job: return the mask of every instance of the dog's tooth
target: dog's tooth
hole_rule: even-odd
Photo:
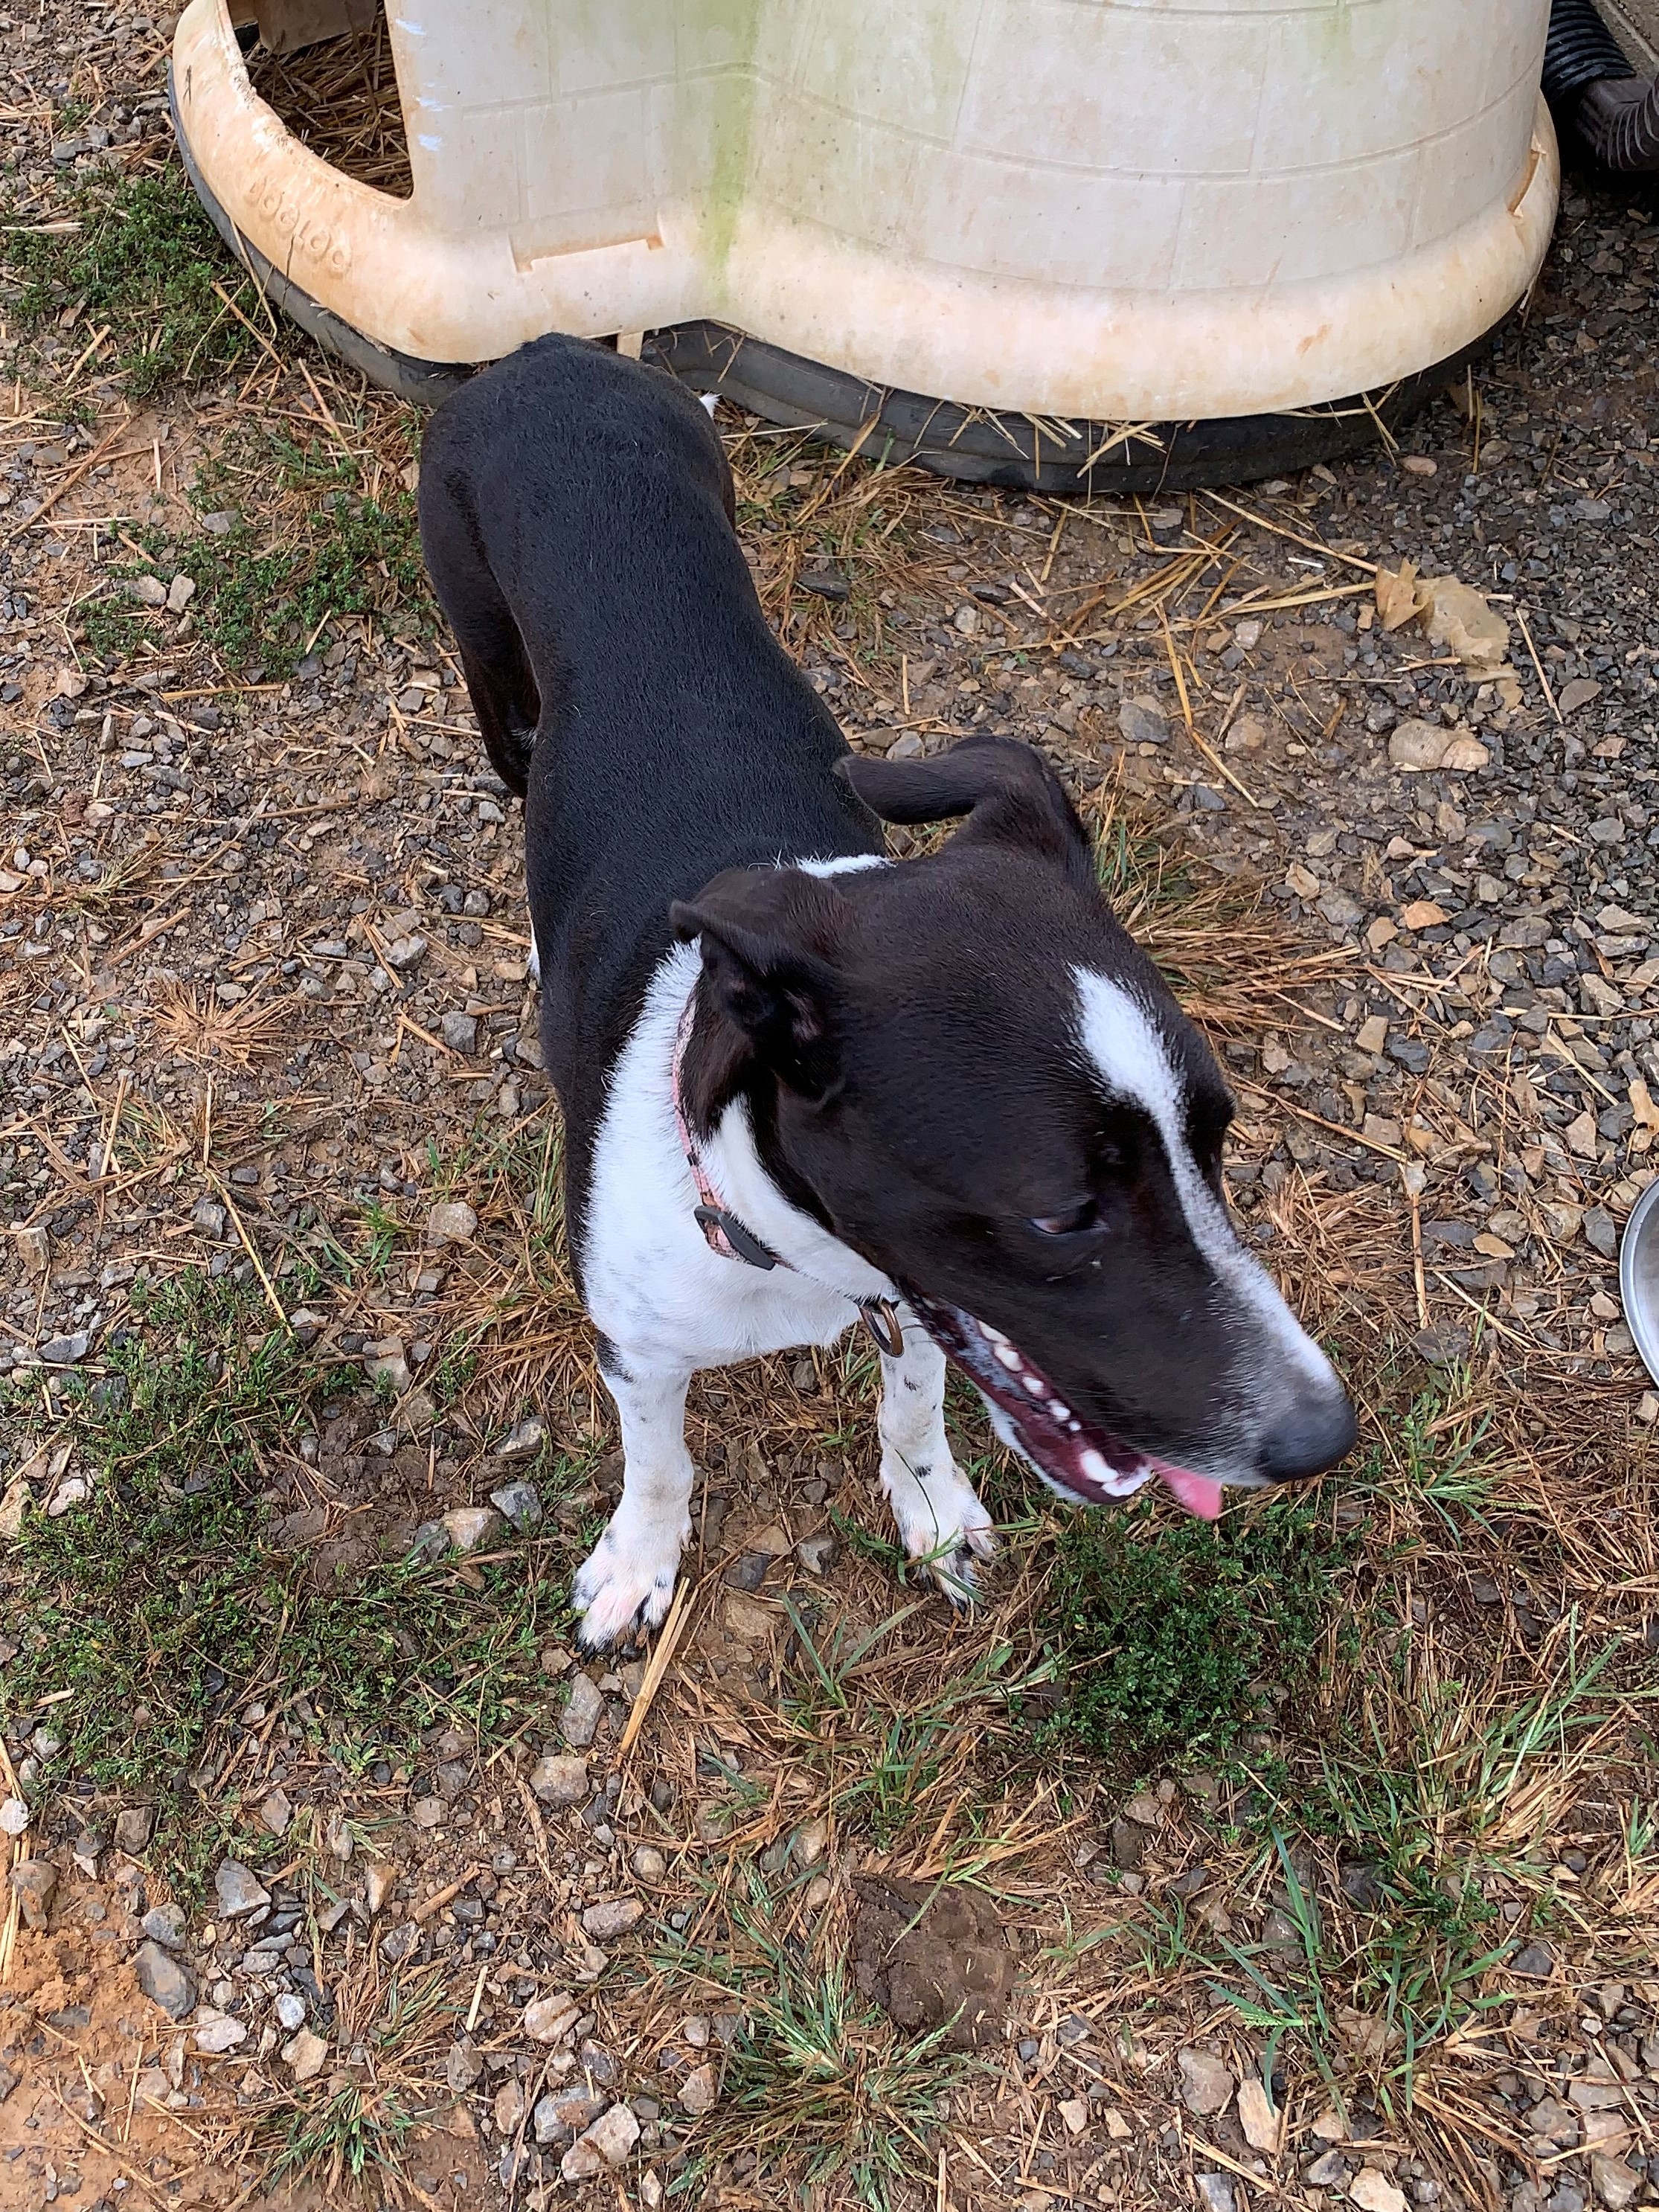
[[[1021,1355],[1006,1339],[993,1344],[994,1357],[1006,1369],[1016,1373],[1022,1371],[1024,1364]]]
[[[1111,1471],[1101,1454],[1093,1449],[1089,1447],[1079,1455],[1079,1466],[1081,1472],[1093,1480],[1103,1482],[1109,1480]]]
[[[1047,1387],[1040,1376],[1028,1370],[1022,1374],[1021,1380],[1025,1389],[1034,1396],[1042,1396]]]
[[[1069,1408],[1057,1398],[1050,1401],[1048,1409],[1051,1416],[1057,1421],[1066,1422],[1070,1419]]]
[[[977,1324],[981,1333],[987,1341],[994,1346],[1007,1344],[1009,1340],[1006,1334],[990,1325],[981,1322]]]

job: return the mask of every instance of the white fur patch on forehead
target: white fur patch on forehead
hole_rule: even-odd
[[[1184,1091],[1181,1075],[1151,1010],[1121,983],[1080,968],[1073,970],[1079,997],[1081,1042],[1107,1090],[1140,1107],[1152,1119],[1173,1158],[1178,1146],[1184,1152]]]
[[[1073,972],[1079,1002],[1079,1036],[1085,1051],[1106,1090],[1142,1108],[1159,1132],[1188,1231],[1218,1279],[1251,1312],[1291,1370],[1323,1388],[1336,1389],[1335,1376],[1323,1353],[1301,1328],[1264,1267],[1240,1244],[1224,1207],[1206,1182],[1187,1142],[1185,1085],[1155,1018],[1146,1004],[1111,979],[1077,967]]]

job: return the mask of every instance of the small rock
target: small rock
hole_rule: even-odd
[[[327,2063],[330,2054],[328,2044],[311,2029],[303,2027],[281,2049],[281,2057],[290,2069],[295,2083],[302,2083],[315,2078]]]
[[[795,1556],[804,1570],[816,1576],[823,1576],[834,1563],[838,1553],[838,1541],[834,1531],[825,1530],[804,1538],[795,1547]]]
[[[526,2102],[523,2087],[516,2075],[511,2075],[497,2090],[493,2101],[492,2114],[496,2132],[504,2136],[514,2136],[525,2115]]]
[[[790,1843],[790,1855],[797,1865],[804,1869],[815,1865],[823,1858],[829,1838],[829,1823],[821,1817],[804,1824],[796,1832]]]
[[[23,1862],[13,1869],[10,1879],[12,1890],[16,1895],[23,1925],[31,1930],[44,1931],[48,1928],[51,1902],[58,1881],[58,1869],[48,1860],[34,1859]]]
[[[1162,708],[1156,700],[1144,697],[1126,699],[1120,707],[1118,718],[1120,732],[1127,743],[1133,744],[1149,744],[1161,746],[1169,741],[1169,726]]]
[[[1602,1257],[1611,1260],[1617,1256],[1620,1240],[1617,1224],[1605,1207],[1597,1206],[1586,1211],[1582,1218],[1582,1231],[1586,1242]]]
[[[84,1359],[89,1348],[90,1338],[85,1332],[52,1337],[39,1346],[39,1356],[43,1364],[50,1365],[74,1365]]]
[[[1388,756],[1392,764],[1407,773],[1431,771],[1440,766],[1450,742],[1450,733],[1444,727],[1410,718],[1397,724],[1389,738]]]
[[[1060,2118],[1069,2134],[1077,2136],[1085,2132],[1089,2118],[1089,2110],[1086,2101],[1080,2097],[1061,2100],[1057,2108]]]
[[[523,1530],[535,1527],[542,1521],[544,1510],[537,1486],[526,1480],[516,1480],[490,1493],[490,1502],[516,1529]]]
[[[437,1245],[470,1241],[477,1231],[478,1218],[474,1209],[464,1201],[452,1200],[434,1205],[428,1215],[427,1242]]]
[[[612,2105],[587,2130],[579,2142],[596,2151],[607,2166],[616,2169],[624,2164],[640,2139],[640,2123],[629,2106],[621,2102]]]
[[[249,2032],[246,2023],[223,2011],[210,2011],[199,2019],[195,2028],[194,2038],[198,2050],[210,2055],[223,2055],[239,2047],[246,2039]],[[169,1965],[176,1967],[177,1961],[169,1960]]]
[[[165,607],[167,598],[167,586],[154,575],[143,574],[125,580],[125,589],[129,596],[141,605],[154,608]]]
[[[535,1457],[539,1454],[547,1439],[546,1424],[540,1415],[532,1415],[515,1426],[507,1437],[495,1448],[495,1455],[500,1461],[509,1463]]]
[[[1484,743],[1465,732],[1454,732],[1439,763],[1440,769],[1447,772],[1472,773],[1486,769],[1490,763],[1491,757],[1489,750]]]
[[[796,581],[799,589],[835,602],[844,602],[850,598],[852,586],[849,579],[837,569],[827,566],[799,574]]]
[[[441,1826],[446,1810],[443,1799],[436,1796],[423,1796],[411,1802],[410,1817],[413,1825],[418,1829],[431,1830]]]
[[[49,1232],[44,1226],[34,1224],[23,1227],[14,1232],[17,1248],[26,1272],[31,1278],[38,1278],[46,1273],[50,1264],[51,1242]]]
[[[28,1826],[31,1817],[30,1808],[26,1802],[14,1795],[0,1802],[0,1833],[13,1837],[21,1836]]]
[[[501,1515],[492,1507],[469,1506],[453,1509],[441,1516],[441,1525],[456,1553],[465,1554],[497,1538],[507,1526]]]
[[[1331,2148],[1312,2161],[1305,2170],[1303,2179],[1318,2188],[1331,2188],[1341,2185],[1348,2179],[1351,2171],[1347,2161],[1338,2150]]]
[[[712,2064],[706,2063],[690,2072],[679,2090],[679,2100],[684,2110],[694,2118],[701,2118],[712,2110],[717,2100],[718,2094],[715,2069]]]
[[[1548,1946],[1540,1942],[1528,1943],[1510,1961],[1510,1972],[1522,1978],[1542,1980],[1549,1979],[1554,1966],[1553,1954]]]
[[[416,965],[428,949],[428,939],[416,933],[394,939],[385,949],[385,962],[387,967],[398,972],[403,972]]]
[[[1189,2110],[1202,2117],[1216,2117],[1224,2111],[1232,2098],[1236,2086],[1233,2075],[1222,2061],[1200,2049],[1190,2048],[1178,2051],[1177,2061],[1182,2078],[1182,2095]]]
[[[451,2046],[446,2059],[446,2081],[450,2092],[456,2096],[464,2095],[477,2081],[483,2071],[483,2058],[470,2043],[458,2042]]]
[[[1275,2110],[1260,2078],[1252,2075],[1241,2082],[1237,2094],[1237,2113],[1240,2126],[1250,2148],[1266,2153],[1277,2153],[1280,2144],[1281,2117]]]
[[[397,1394],[409,1389],[412,1377],[402,1340],[394,1337],[368,1346],[364,1360],[365,1371],[370,1382],[385,1382]]]
[[[186,1939],[186,1917],[183,1907],[176,1903],[156,1905],[144,1914],[141,1924],[145,1937],[171,1950],[183,1948]]]
[[[1635,2202],[1644,2179],[1621,2158],[1610,2157],[1598,2152],[1591,2154],[1590,2179],[1596,2199],[1611,2212],[1622,2212]]]
[[[21,1533],[26,1511],[33,1500],[29,1483],[20,1476],[12,1481],[0,1497],[0,1544],[11,1545],[15,1543]]]
[[[155,1810],[149,1805],[124,1808],[114,1822],[113,1837],[116,1848],[130,1857],[136,1857],[143,1852],[149,1844],[155,1826]]]
[[[365,1870],[365,1908],[371,1919],[377,1917],[394,1892],[398,1877],[398,1869],[395,1863],[382,1859],[368,1862]]]
[[[1572,715],[1600,696],[1602,690],[1602,685],[1593,678],[1579,678],[1568,681],[1558,696],[1558,703],[1563,715]]]
[[[477,1025],[476,1017],[453,1011],[442,1014],[440,1025],[442,1042],[453,1051],[469,1055],[475,1052]]]
[[[1232,2179],[1225,2172],[1206,2172],[1196,2175],[1196,2183],[1206,2212],[1238,2212]]]
[[[228,1919],[241,1917],[270,1903],[270,1894],[246,1866],[228,1858],[222,1862],[214,1876],[219,1913]]]
[[[584,1802],[590,1791],[586,1760],[569,1753],[548,1753],[542,1758],[530,1777],[530,1785],[536,1796],[545,1805],[567,1808]]]
[[[279,1786],[268,1794],[258,1807],[258,1816],[263,1826],[274,1836],[280,1837],[285,1834],[293,1817],[293,1806],[285,1791]]]
[[[188,1969],[159,1942],[148,1941],[139,1947],[133,1961],[138,1984],[144,1995],[175,2021],[186,2018],[196,2002],[195,1984]]]
[[[568,1993],[559,1992],[533,2000],[526,2006],[521,2020],[524,2031],[532,2040],[544,2045],[558,2045],[572,2041],[580,2008]]]
[[[644,1904],[635,1898],[599,1901],[582,1911],[581,1924],[586,1933],[600,1943],[614,1940],[632,1929],[644,1915]]]
[[[306,2016],[306,2002],[296,1991],[284,1990],[276,1996],[275,2006],[276,2015],[280,2027],[290,2033],[303,2026]]]
[[[1349,2185],[1349,2197],[1362,2212],[1412,2212],[1407,2199],[1401,2190],[1376,2167],[1368,2166],[1362,2168]]]
[[[538,2101],[532,2118],[537,2142],[544,2146],[588,2130],[605,2110],[605,2098],[591,2094],[586,2087],[573,2085],[550,2093]]]
[[[572,1675],[567,1703],[561,1717],[561,1732],[566,1743],[576,1750],[585,1750],[592,1744],[604,1709],[604,1699],[590,1677],[579,1672]]]
[[[87,1476],[76,1474],[66,1476],[56,1487],[46,1505],[46,1515],[49,1519],[57,1519],[83,1502],[92,1494],[92,1483]]]
[[[172,579],[166,595],[165,603],[167,611],[175,615],[182,614],[195,594],[197,588],[196,581],[185,574],[178,574]]]
[[[654,1882],[659,1881],[666,1876],[667,1863],[664,1854],[653,1846],[640,1845],[633,1853],[631,1862],[633,1872],[640,1880]]]

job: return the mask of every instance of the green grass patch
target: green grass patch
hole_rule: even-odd
[[[1224,1757],[1267,1717],[1269,1690],[1293,1691],[1309,1681],[1338,1599],[1338,1583],[1353,1547],[1332,1536],[1315,1506],[1273,1499],[1227,1514],[1218,1524],[1155,1518],[1148,1504],[1069,1516],[1058,1532],[1058,1567],[1045,1604],[1045,1630],[1061,1664],[1064,1700],[1044,1729],[1048,1740],[1073,1743],[1126,1774],[1170,1763],[1203,1763]]]
[[[199,511],[237,515],[229,530],[179,539],[153,529],[135,534],[148,559],[110,569],[111,588],[79,611],[91,651],[103,658],[128,658],[168,620],[134,603],[125,587],[132,578],[151,574],[163,582],[183,572],[197,585],[191,608],[197,634],[226,667],[287,677],[335,618],[368,614],[400,629],[429,630],[434,617],[420,548],[415,496],[397,476],[368,472],[362,460],[322,440],[307,443],[261,428],[241,439],[232,459],[206,472],[192,495]],[[270,505],[270,519],[254,522],[247,513]],[[414,453],[414,422],[410,417],[408,452]]]
[[[716,2169],[734,2160],[763,2199],[781,2202],[793,2182],[835,2191],[834,2201],[888,2212],[898,2191],[934,2174],[927,2138],[943,2118],[943,2100],[973,2063],[943,2048],[948,2027],[916,2039],[900,2037],[883,2014],[859,1997],[841,1957],[820,1956],[775,1925],[765,1884],[751,1867],[744,1888],[733,1885],[718,1937],[694,1931],[671,1944],[654,1963],[658,1974],[705,2010],[728,2004],[742,2019],[722,2064],[720,2101],[690,2137],[689,2160],[670,2192],[677,2202],[697,2203]]]
[[[228,252],[178,165],[160,172],[119,179],[102,175],[78,183],[51,219],[76,226],[64,230],[16,228],[7,240],[7,264],[18,288],[12,312],[26,327],[40,331],[76,309],[72,336],[109,325],[115,368],[131,397],[141,399],[167,381],[210,379],[239,365],[257,349],[254,338],[214,288],[217,283],[252,320],[264,313],[252,281]]]
[[[177,1277],[135,1302],[136,1328],[109,1352],[110,1376],[70,1397],[65,1429],[94,1488],[87,1503],[53,1521],[34,1511],[0,1571],[0,1610],[21,1648],[0,1676],[0,1719],[40,1718],[60,1744],[44,1762],[45,1785],[86,1780],[103,1796],[155,1802],[169,1859],[199,1859],[192,1835],[234,1816],[215,1793],[216,1755],[229,1748],[240,1705],[255,1692],[268,1708],[284,1707],[316,1751],[347,1773],[416,1759],[423,1730],[450,1723],[497,1740],[547,1696],[536,1660],[565,1583],[562,1568],[544,1572],[529,1547],[459,1574],[451,1562],[386,1561],[322,1587],[269,1537],[273,1468],[315,1427],[325,1384],[287,1331],[270,1331],[256,1292],[195,1273]]]

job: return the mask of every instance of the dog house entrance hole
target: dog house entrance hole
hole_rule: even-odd
[[[246,23],[237,23],[252,85],[296,138],[320,158],[354,179],[400,199],[411,197],[412,182],[404,122],[383,0],[260,0]]]

